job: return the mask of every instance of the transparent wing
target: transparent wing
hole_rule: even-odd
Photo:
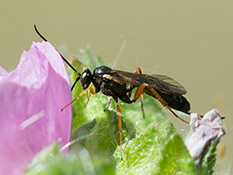
[[[155,89],[155,90],[160,91],[166,93],[172,93],[185,94],[187,93],[185,89],[185,88],[172,78],[165,75],[154,74],[152,75],[142,74],[138,74],[122,71],[118,70],[114,70],[112,74],[111,75],[113,79],[113,81],[121,83],[128,83],[132,85],[137,87],[143,84],[143,83],[147,83],[147,84]]]
[[[156,81],[155,86],[156,86],[162,91],[168,91],[166,90],[180,94],[186,94],[187,92],[184,87],[175,80],[170,77],[169,77],[165,75],[154,74],[149,76],[152,77],[152,81],[153,79],[155,83]]]

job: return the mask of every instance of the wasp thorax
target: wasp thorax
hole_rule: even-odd
[[[92,74],[90,70],[89,69],[85,69],[81,76],[81,82],[83,89],[84,89],[88,88],[90,84],[92,81]]]

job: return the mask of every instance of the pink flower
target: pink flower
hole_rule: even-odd
[[[71,106],[62,112],[61,113],[61,108],[71,100],[70,86],[68,76],[65,67],[59,54],[51,44],[47,42],[37,43],[33,42],[29,51],[25,51],[21,56],[20,61],[16,69],[9,73],[0,66],[0,174],[17,175],[23,174],[28,165],[34,156],[45,147],[57,141],[62,146],[68,142],[70,137],[71,113]]]
[[[186,139],[185,143],[188,150],[190,154],[193,158],[196,165],[198,165],[202,157],[202,154],[204,151],[211,143],[213,141],[219,142],[220,138],[227,133],[224,125],[222,125],[222,123],[221,118],[217,109],[212,109],[212,110],[208,112],[201,118],[198,114],[194,113],[191,114],[191,118],[190,123],[191,126],[190,133],[189,137]]]

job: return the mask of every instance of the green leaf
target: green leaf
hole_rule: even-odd
[[[124,154],[123,161],[120,160],[120,151],[121,150],[117,149],[114,156],[117,162],[117,166],[116,170],[117,174],[156,174],[160,175],[181,174],[196,174],[196,169],[193,160],[190,156],[180,136],[176,133],[172,123],[167,121],[159,124],[154,123],[142,134],[131,141],[124,145]]]
[[[93,156],[91,157],[87,150],[84,148],[80,148],[78,152],[72,153],[72,152],[65,156],[61,154],[59,156],[58,153],[57,144],[54,144],[47,148],[46,148],[39,153],[34,160],[33,163],[27,171],[26,174],[29,175],[90,175],[88,174],[96,175],[100,174],[105,175],[114,174],[114,167],[112,163],[112,162],[105,158],[105,159],[99,157]]]
[[[203,155],[203,156],[199,170],[199,174],[204,175],[212,175],[214,172],[214,166],[216,162],[216,141],[212,141],[210,146],[206,150],[206,151]]]
[[[59,147],[58,142],[57,144],[56,142],[51,145],[45,148],[40,152],[36,155],[28,167],[27,170],[26,174],[29,175],[34,175],[39,173],[41,168],[43,168],[47,163],[47,161],[53,157],[57,156],[59,153]]]

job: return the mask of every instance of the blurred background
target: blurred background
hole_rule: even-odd
[[[0,12],[0,21],[1,25],[0,34],[0,50],[1,54],[0,63],[4,68],[10,71],[16,67],[23,50],[28,50],[32,41],[41,41],[33,29],[33,25],[36,24],[40,32],[67,58],[74,56],[79,56],[81,48],[90,48],[93,53],[101,56],[107,65],[115,68],[132,72],[140,65],[144,73],[153,74],[164,74],[173,78],[182,84],[188,92],[186,96],[191,104],[192,112],[203,114],[213,108],[219,109],[221,115],[226,117],[224,121],[227,128],[227,135],[222,138],[221,143],[222,146],[226,145],[226,151],[224,156],[218,160],[218,172],[221,174],[231,174],[233,154],[232,144],[233,144],[232,134],[233,128],[233,91],[233,5],[233,1],[219,1],[215,0],[209,1],[187,1],[183,0],[177,1],[134,1],[130,0],[126,1],[121,0],[117,1],[102,0],[96,1],[86,1],[82,0],[72,1],[37,1],[26,0],[22,1],[5,1],[1,3]],[[188,128],[178,120],[170,119],[182,127]]]

